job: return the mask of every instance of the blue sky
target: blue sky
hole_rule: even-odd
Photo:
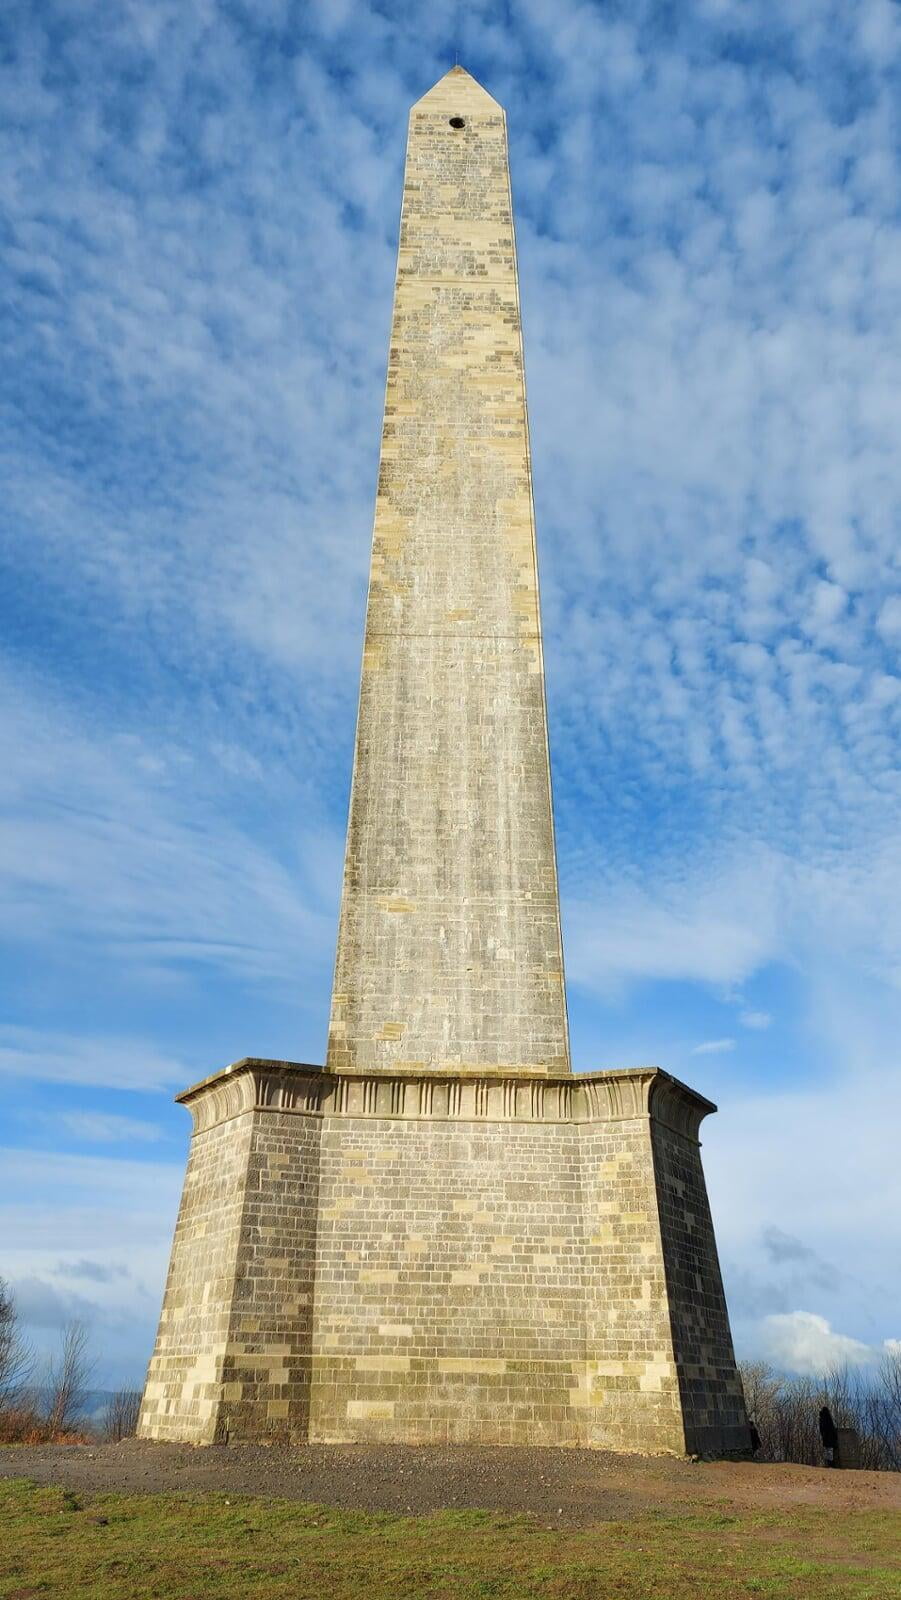
[[[899,425],[901,421],[901,245],[898,221],[899,8],[888,0],[597,4],[552,0],[461,7],[355,0],[135,0],[119,5],[13,0],[0,17],[0,313],[6,358],[0,369],[0,873],[2,1139],[0,1257],[39,1346],[73,1313],[91,1321],[103,1381],[141,1380],[156,1321],[189,1130],[172,1092],[246,1053],[322,1061],[333,957],[407,112],[455,57],[508,108],[524,314],[568,987],[576,1070],[658,1061],[721,1104],[705,1131],[705,1158],[738,1348],[798,1370],[870,1357],[901,1334],[901,1180],[899,1174],[901,983]]]

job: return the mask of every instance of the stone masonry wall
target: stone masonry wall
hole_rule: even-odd
[[[221,1093],[218,1107],[202,1101],[196,1109],[201,1124],[193,1136],[155,1350],[150,1364],[138,1431],[141,1437],[209,1443],[230,1438],[308,1437],[320,1120],[249,1107],[239,1079],[229,1104]],[[243,1102],[245,1107],[212,1127],[203,1126],[206,1117],[234,1111]]]
[[[202,1443],[243,1438],[594,1445],[623,1450],[742,1450],[748,1441],[695,1133],[709,1104],[654,1069],[547,1081],[420,1074],[407,1079],[337,1076],[253,1060],[187,1093],[196,1125],[159,1333],[142,1410],[141,1435]]]
[[[585,1269],[585,1329],[584,1442],[625,1450],[643,1450],[653,1438],[658,1449],[682,1452],[685,1439],[667,1299],[667,1287],[657,1205],[651,1135],[647,1116],[634,1116],[580,1126]]]
[[[232,1315],[223,1372],[223,1406],[219,1432],[233,1439],[284,1436],[300,1441],[308,1437],[312,1345],[313,1293],[317,1222],[320,1127],[315,1118],[274,1111],[256,1113],[247,1167],[247,1180],[238,1251]]]
[[[748,1430],[743,1392],[736,1365],[713,1228],[698,1143],[656,1119],[651,1124],[660,1219],[660,1235],[666,1274],[666,1294],[685,1428],[687,1451],[716,1454],[746,1449]]]
[[[570,1125],[334,1120],[324,1126],[321,1165],[321,1205],[317,1259],[312,1437],[323,1440],[383,1439],[427,1442],[576,1443],[582,1420],[570,1403],[579,1386],[583,1353],[582,1254],[578,1130]]]
[[[211,1444],[216,1438],[223,1398],[224,1373],[235,1291],[254,1114],[250,1111],[193,1135],[175,1234],[156,1344],[149,1368],[138,1431],[140,1437]]]

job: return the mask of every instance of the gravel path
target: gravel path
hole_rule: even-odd
[[[597,1451],[475,1447],[339,1446],[310,1445],[292,1449],[260,1446],[192,1447],[127,1440],[121,1443],[0,1448],[0,1477],[25,1477],[78,1490],[127,1493],[216,1492],[270,1496],[354,1509],[417,1513],[462,1507],[534,1513],[541,1521],[575,1525],[690,1507],[768,1508],[813,1505],[842,1509],[901,1509],[901,1475],[734,1462],[693,1462],[661,1457],[620,1456]]]

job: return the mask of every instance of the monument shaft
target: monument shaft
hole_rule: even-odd
[[[410,119],[346,860],[328,1053],[330,1071],[492,1068],[558,1073],[569,1069],[520,312],[504,112],[468,74],[458,68],[413,107]]]

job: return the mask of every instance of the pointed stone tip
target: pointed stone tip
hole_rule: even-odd
[[[428,107],[437,111],[468,109],[474,114],[478,109],[497,111],[502,109],[499,104],[465,68],[457,64],[441,77],[433,87],[416,102],[413,109]]]

